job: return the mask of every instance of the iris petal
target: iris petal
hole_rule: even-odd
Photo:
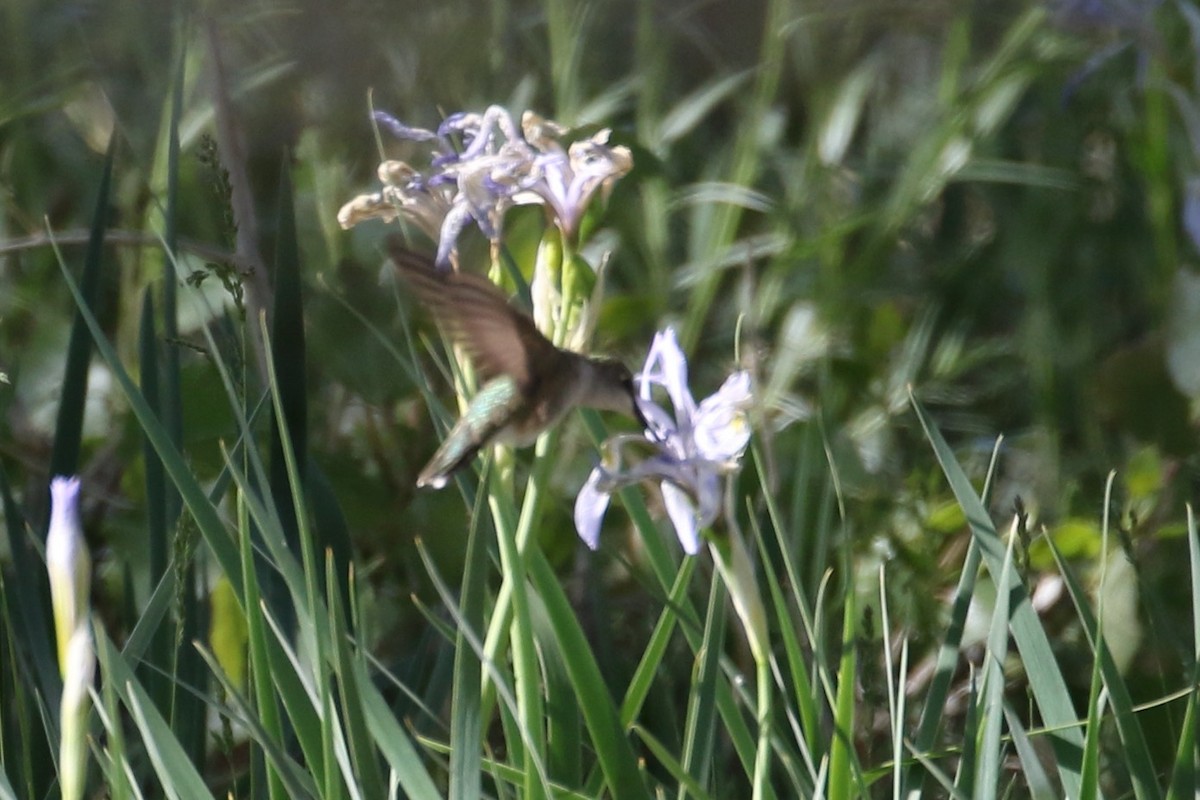
[[[606,472],[598,465],[592,472],[577,496],[574,508],[574,520],[578,534],[587,546],[593,551],[598,548],[601,524],[610,502],[610,494],[599,489],[599,485]]]

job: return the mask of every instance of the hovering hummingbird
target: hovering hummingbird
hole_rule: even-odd
[[[496,442],[526,447],[574,407],[581,406],[630,414],[645,427],[646,422],[637,403],[631,372],[619,361],[608,358],[594,358],[557,347],[539,332],[531,318],[511,305],[497,286],[480,276],[457,271],[437,271],[432,260],[408,250],[398,236],[388,237],[389,256],[405,283],[423,306],[429,309],[446,334],[463,348],[474,365],[481,387],[418,478],[417,487],[443,488],[452,473],[467,463],[483,447]]]

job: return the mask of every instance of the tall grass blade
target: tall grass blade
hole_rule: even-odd
[[[1167,797],[1171,800],[1182,800],[1193,797],[1193,788],[1196,784],[1197,770],[1196,730],[1197,722],[1197,691],[1191,691],[1189,695],[1179,740],[1177,744]],[[1191,669],[1191,687],[1200,686],[1200,538],[1193,509],[1190,503],[1187,508],[1187,535],[1191,581],[1191,608],[1193,623],[1193,649]]]
[[[270,439],[269,486],[285,542],[292,553],[301,553],[300,533],[294,498],[303,492],[290,481],[281,436],[290,436],[289,446],[296,463],[295,475],[306,475],[307,455],[307,402],[305,380],[305,341],[299,259],[291,185],[287,162],[282,168],[278,199],[274,305],[271,317],[271,330],[274,390],[278,394],[277,409],[272,415]],[[269,572],[259,578],[262,592],[274,614],[287,631],[291,629],[296,611],[289,606],[279,575]]]
[[[92,342],[80,308],[72,322],[50,462],[50,476],[78,474],[84,412],[87,392],[89,366],[92,350]],[[115,133],[109,144],[97,193],[80,282],[80,302],[90,310],[96,307],[102,278],[103,250],[108,220],[110,193],[117,141]],[[44,540],[45,528],[39,531]]]
[[[486,624],[484,618],[487,595],[487,573],[489,566],[486,530],[480,523],[483,498],[478,496],[467,540],[459,602],[465,625],[458,628],[455,639],[450,737],[449,797],[453,799],[470,800],[482,794],[480,748],[483,741],[483,722],[481,714],[482,667],[478,656],[468,644],[466,630],[483,630]]]
[[[202,777],[174,735],[166,721],[154,706],[145,690],[136,679],[133,673],[101,627],[96,627],[97,654],[105,684],[114,686],[118,695],[131,714],[163,790],[167,797],[192,800],[213,797]]]
[[[1046,726],[1054,729],[1051,738],[1063,791],[1067,797],[1080,794],[1083,741],[1066,683],[1055,659],[1047,637],[1018,575],[1010,573],[1007,585],[997,585],[997,592],[1007,592],[1011,603],[1010,628],[1020,653],[1033,695]],[[911,390],[910,397],[914,409],[954,494],[965,514],[974,539],[978,542],[983,560],[995,581],[1003,572],[1004,547],[982,503],[946,442]]]
[[[724,647],[727,614],[725,585],[715,572],[710,583],[709,599],[702,642],[696,652],[699,660],[695,668],[695,677],[690,687],[681,761],[685,770],[705,785],[712,775],[715,738],[716,702],[717,688],[720,678],[720,657]],[[680,800],[686,795],[682,786],[679,793]]]
[[[334,675],[337,680],[339,706],[344,724],[345,736],[354,772],[355,782],[366,798],[385,797],[384,784],[374,744],[370,737],[367,723],[363,714],[362,695],[357,672],[354,668],[355,656],[352,650],[351,632],[348,628],[349,612],[341,607],[341,596],[337,588],[337,578],[333,573],[336,568],[333,558],[329,556],[326,561],[327,569],[326,584],[329,588],[327,595],[329,614],[330,646],[334,656]]]
[[[1129,690],[1100,633],[1099,623],[1090,606],[1086,592],[1056,546],[1052,537],[1046,537],[1073,601],[1099,667],[1121,743],[1122,758],[1129,770],[1135,796],[1141,798],[1154,798],[1162,796],[1155,776],[1156,773],[1140,723],[1136,717]],[[1089,726],[1093,721],[1092,717],[1099,712],[1094,708],[1089,708]],[[1108,554],[1104,553],[1099,557],[1107,558]],[[1093,722],[1100,722],[1098,716]]]
[[[530,578],[542,601],[570,680],[575,690],[583,717],[612,796],[623,798],[649,798],[631,746],[585,636],[556,576],[539,549],[532,548],[529,558]]]

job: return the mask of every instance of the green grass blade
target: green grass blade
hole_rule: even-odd
[[[250,740],[260,749],[273,775],[277,776],[288,797],[298,797],[317,796],[317,788],[311,777],[287,754],[280,737],[265,728],[255,710],[238,689],[231,683],[213,654],[206,649],[201,649],[200,654],[223,689],[226,700],[237,713],[233,720],[247,729]]]
[[[341,592],[334,572],[336,568],[334,559],[327,558],[327,601],[329,608],[330,643],[334,658],[334,673],[339,691],[340,707],[350,757],[354,768],[355,782],[366,798],[384,797],[386,793],[375,750],[362,709],[361,689],[358,683],[358,674],[354,667],[355,658],[351,650],[351,634],[347,627],[349,612],[341,607]]]
[[[1156,798],[1161,796],[1155,776],[1155,771],[1140,723],[1136,717],[1129,690],[1100,633],[1098,621],[1090,606],[1086,591],[1055,545],[1052,537],[1046,537],[1075,606],[1098,664],[1120,738],[1122,759],[1128,767],[1136,798]],[[1089,725],[1099,725],[1098,711],[1094,706],[1089,709]],[[1095,791],[1094,787],[1085,786],[1084,791]],[[1108,558],[1108,553],[1102,553],[1100,558]]]
[[[997,587],[998,592],[1009,592],[1011,601],[1010,624],[1038,708],[1047,726],[1054,729],[1051,739],[1064,794],[1077,797],[1081,790],[1080,775],[1083,753],[1083,739],[1065,681],[1055,659],[1045,632],[1017,575],[1010,573],[1009,584]],[[995,579],[1003,570],[1004,547],[982,503],[946,442],[916,398],[910,394],[914,409],[955,496],[965,514],[984,561]]]
[[[573,610],[552,570],[539,550],[533,549],[529,557],[530,577],[543,602],[582,712],[593,746],[613,797],[628,798],[648,797],[631,746],[590,648]]]
[[[988,637],[981,677],[980,712],[976,769],[974,777],[973,794],[978,800],[995,800],[1000,784],[1004,749],[1001,738],[1003,716],[1002,712],[1005,683],[1004,666],[1008,653],[1009,595],[1003,592],[997,592]],[[999,585],[1006,585],[1012,572],[1017,520],[1015,519],[1008,539],[1002,571],[998,581]]]
[[[484,615],[487,596],[486,576],[489,564],[485,531],[479,523],[482,500],[481,496],[477,501],[467,540],[460,594],[461,611],[464,624],[458,628],[455,639],[450,737],[449,797],[470,800],[482,794],[480,747],[483,740],[483,724],[481,709],[482,666],[478,657],[467,641],[466,630],[483,630],[485,625]]]
[[[42,559],[34,555],[35,541],[22,512],[12,495],[6,472],[0,463],[0,495],[13,570],[5,578],[5,586],[12,614],[10,618],[17,639],[27,650],[29,661],[27,668],[38,691],[56,707],[61,689],[57,659],[53,645],[54,640],[47,573]],[[42,781],[34,781],[34,786],[43,786]],[[48,772],[42,776],[48,782]]]
[[[1182,800],[1193,797],[1193,788],[1196,784],[1197,757],[1196,752],[1197,692],[1191,691],[1189,695],[1179,740],[1177,744],[1167,797],[1171,800]],[[1191,583],[1191,608],[1193,623],[1193,658],[1191,667],[1192,687],[1200,685],[1200,540],[1193,508],[1189,503],[1187,510],[1187,526]]]
[[[1041,759],[1018,717],[1006,703],[1003,710],[1011,738],[1021,766],[1021,772],[1024,778],[1032,800],[1055,800],[1057,795],[1043,767]]]
[[[701,646],[696,650],[699,657],[694,679],[690,687],[681,761],[685,770],[703,784],[707,783],[711,776],[715,736],[716,692],[720,674],[720,655],[724,648],[726,624],[726,587],[715,572],[710,583],[709,600]],[[680,798],[684,797],[684,789],[680,788]]]
[[[268,636],[264,619],[260,614],[248,614],[246,618],[248,677],[254,693],[256,718],[271,741],[283,741],[285,735],[279,704],[272,680],[272,657],[269,651],[275,644]],[[250,529],[246,505],[239,494],[237,506],[238,512],[239,546],[245,578],[243,608],[259,608],[262,604],[253,563],[254,555],[251,545]],[[284,800],[289,794],[283,778],[273,766],[268,765],[266,771],[266,787],[269,800]]]
[[[65,281],[75,300],[81,316],[92,336],[98,351],[108,366],[143,430],[152,443],[174,485],[178,488],[204,539],[215,556],[220,567],[232,583],[238,596],[242,596],[242,576],[238,553],[215,507],[192,474],[187,464],[153,411],[137,388],[85,302],[81,291],[60,258],[60,267]]]
[[[841,641],[841,651],[837,676],[837,687],[833,713],[833,737],[830,747],[830,758],[828,796],[831,800],[846,800],[853,796],[865,796],[865,786],[861,786],[861,770],[855,755],[855,722],[857,675],[857,614],[853,582],[847,581]]]
[[[577,698],[559,647],[545,646],[554,642],[554,632],[550,625],[544,604],[536,593],[530,593],[531,620],[537,640],[544,644],[541,648],[544,682],[546,725],[546,762],[550,781],[569,786],[579,786],[582,780],[582,752],[583,746],[580,714]]]
[[[664,744],[647,729],[639,725],[633,725],[632,730],[667,771],[678,783],[679,787],[697,800],[711,800],[712,796],[707,792],[699,781],[693,776]]]
[[[937,653],[934,676],[926,696],[913,746],[919,752],[928,753],[934,746],[958,664],[959,651],[981,563],[980,546],[973,535],[969,541],[953,597],[948,623]],[[901,781],[901,792],[913,800],[919,795],[920,787],[914,785],[921,766],[919,760],[905,769]],[[994,446],[984,491],[985,497],[995,470],[1002,440],[998,438]]]
[[[309,552],[302,544],[297,500],[302,494],[302,488],[292,479],[306,474],[307,452],[307,403],[305,381],[305,340],[298,246],[296,241],[294,212],[288,166],[285,162],[281,171],[277,215],[278,230],[274,276],[274,302],[271,315],[269,357],[271,361],[270,381],[274,403],[270,436],[269,485],[284,540],[292,553]],[[286,630],[291,630],[297,610],[289,605],[281,576],[269,571],[259,576],[260,588],[273,613]],[[305,555],[306,574],[310,576],[315,568]],[[313,585],[310,589],[310,597],[317,594]],[[288,454],[295,463],[288,464]]]
[[[191,800],[213,797],[202,777],[176,738],[167,722],[154,706],[144,688],[138,683],[131,670],[102,629],[97,626],[96,633],[97,653],[105,683],[111,683],[131,714],[161,785],[168,797]]]
[[[628,726],[636,719],[651,689],[679,617],[678,610],[684,603],[692,576],[698,563],[698,559],[688,559],[682,565],[657,623],[654,628],[627,689],[621,708],[620,718],[623,725]]]
[[[782,641],[785,661],[793,689],[793,701],[800,718],[801,734],[797,739],[810,777],[815,779],[816,766],[824,756],[824,742],[820,735],[819,714],[815,700],[819,692],[812,680],[793,618],[776,569],[768,568],[762,570],[776,615],[778,632]],[[778,511],[773,497],[768,493],[763,493],[776,542],[781,542]],[[766,565],[771,563],[766,541],[756,521],[752,519],[754,538],[759,544],[760,557]],[[794,574],[789,553],[779,550],[779,558],[785,562],[784,567],[788,574]],[[761,479],[761,460],[756,446],[755,451],[755,463]],[[797,593],[795,600],[801,601]]]
[[[108,223],[110,192],[117,140],[115,133],[110,141],[96,198],[80,282],[80,292],[76,299],[80,307],[72,322],[50,462],[50,476],[78,474],[84,412],[92,347],[87,324],[83,316],[84,307],[91,310],[97,303],[102,274],[104,240]],[[44,540],[45,530],[40,532]]]

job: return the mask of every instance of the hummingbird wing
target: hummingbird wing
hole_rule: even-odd
[[[520,394],[511,377],[502,376],[484,385],[473,399],[466,413],[458,420],[441,445],[418,476],[417,486],[439,489],[445,486],[450,475],[469,462],[481,448],[504,430],[518,413],[522,405]]]
[[[421,304],[431,312],[445,332],[466,351],[484,383],[504,374],[510,376],[522,390],[530,387],[534,375],[533,364],[552,362],[558,349],[538,331],[531,318],[512,306],[504,294],[492,282],[481,276],[463,272],[437,270],[432,259],[409,250],[398,236],[390,236],[387,241],[389,256],[402,278]]]

